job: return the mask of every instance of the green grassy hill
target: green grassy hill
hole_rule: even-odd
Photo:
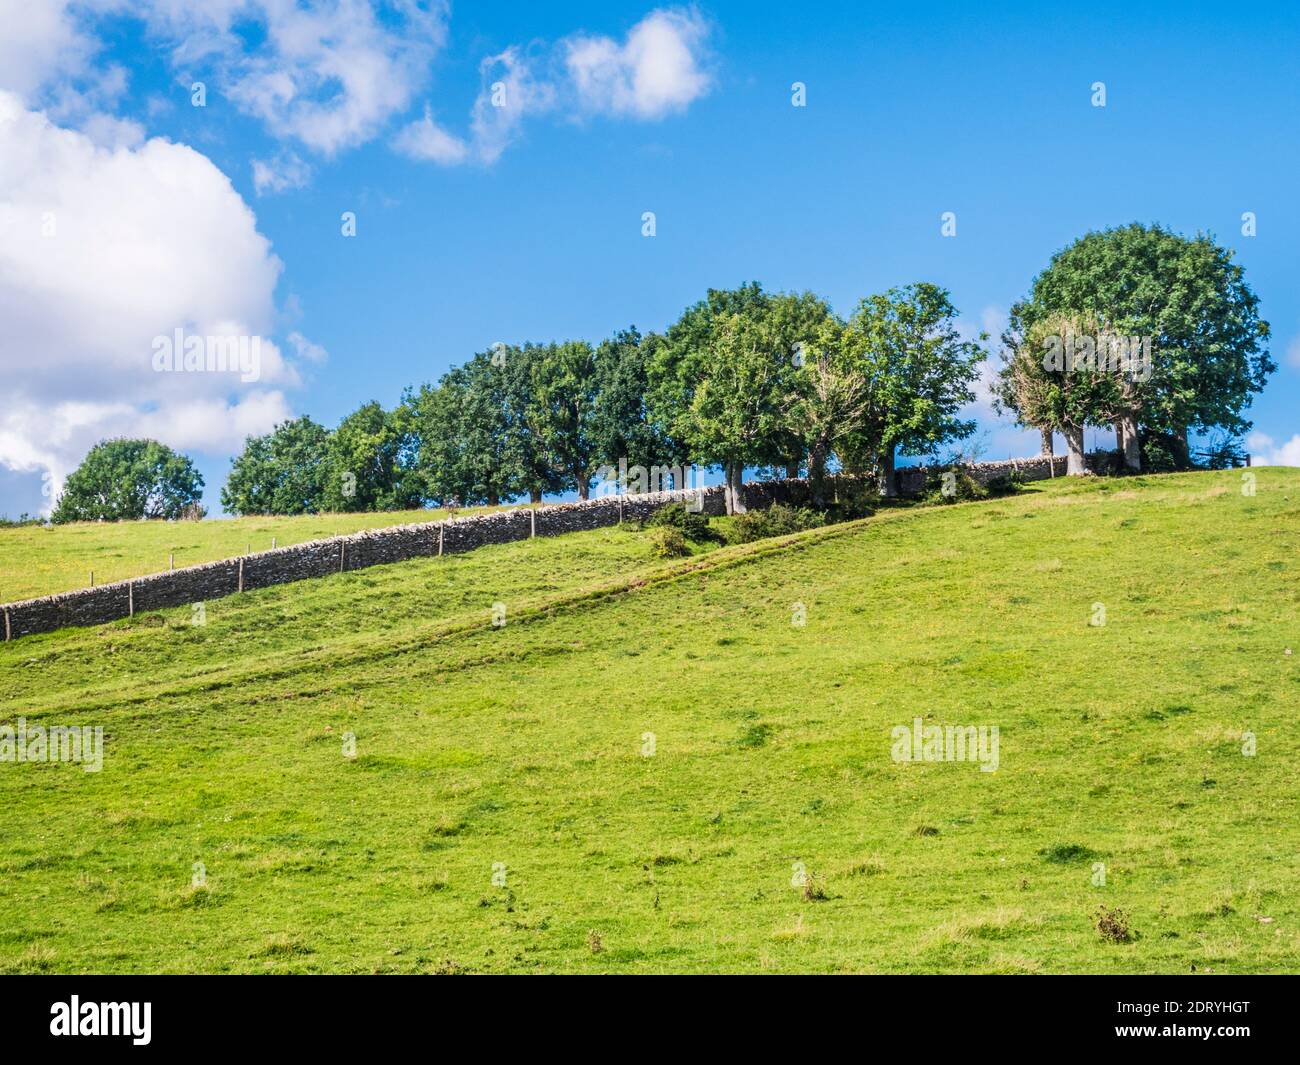
[[[996,502],[886,511],[872,519],[663,563],[642,532],[606,530],[349,573],[208,603],[204,627],[185,609],[0,645],[0,723],[103,725],[104,767],[0,763],[0,971],[626,972],[749,971],[1300,971],[1300,776],[1300,561],[1300,470],[1260,469],[1257,496],[1241,495],[1241,471],[1120,480],[1052,481]],[[895,763],[890,731],[919,717],[932,724],[999,726],[1000,766],[989,774],[973,762]],[[1095,926],[1099,907],[1122,910],[1132,937],[1109,942]],[[492,627],[492,603],[506,604],[505,627]]]

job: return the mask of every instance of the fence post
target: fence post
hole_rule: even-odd
[[[11,630],[10,613],[7,607],[4,612],[5,630],[5,639],[7,643],[11,640]]]
[[[238,571],[238,592],[242,593],[244,589],[244,560],[241,556],[239,560]]]
[[[438,555],[442,557],[443,551],[444,531],[444,527],[441,523],[439,526]]]
[[[340,573],[344,572],[345,562],[345,542],[340,541],[340,556],[339,571]]]
[[[129,614],[128,616],[133,618],[134,614],[133,586],[133,582],[128,582],[128,600]]]
[[[174,571],[174,553],[169,553],[169,571]]]
[[[91,570],[89,574],[89,587],[92,588],[94,587],[94,579],[93,570]]]
[[[536,534],[536,508],[530,508],[530,538],[534,538]]]

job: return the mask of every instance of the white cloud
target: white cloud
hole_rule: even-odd
[[[1289,344],[1286,350],[1285,357],[1285,362],[1291,367],[1300,369],[1300,336],[1296,336]]]
[[[448,13],[445,0],[300,0],[43,0],[0,0],[0,88],[8,88],[63,119],[122,92],[126,71],[88,69],[100,43],[88,32],[93,21],[116,17],[141,19],[151,37],[164,47],[173,68],[182,81],[201,80],[220,91],[240,109],[262,121],[272,133],[328,155],[371,140],[392,117],[405,111],[427,79],[431,63],[445,42]]]
[[[409,156],[451,166],[472,160],[491,165],[520,134],[526,117],[550,113],[580,119],[594,115],[650,121],[681,111],[710,90],[713,79],[706,69],[711,24],[695,9],[669,8],[654,10],[633,26],[622,43],[610,37],[576,33],[551,46],[537,45],[529,49],[513,46],[485,58],[480,65],[483,87],[472,108],[469,137],[463,140],[434,123],[429,112],[403,129],[394,142],[395,149]]]
[[[54,78],[72,74],[83,66],[96,50],[96,44],[77,27],[66,0],[0,0],[0,26],[4,27],[0,37],[0,90],[8,90],[27,99]]]
[[[1246,450],[1251,456],[1252,464],[1260,466],[1273,465],[1300,467],[1300,434],[1293,435],[1289,440],[1279,446],[1270,435],[1260,432],[1252,432],[1246,438]]]
[[[468,154],[468,147],[464,141],[449,133],[433,121],[430,109],[426,108],[424,117],[410,124],[400,131],[392,144],[395,149],[406,156],[419,160],[431,161],[444,165],[453,165],[464,161]]]
[[[255,194],[261,196],[305,187],[311,177],[311,167],[293,152],[280,154],[271,160],[253,159],[251,165]]]
[[[328,359],[328,353],[324,347],[311,341],[300,332],[294,331],[289,334],[287,339],[293,348],[298,358],[314,363],[322,363]]]
[[[710,24],[694,9],[660,9],[650,13],[630,31],[622,45],[607,36],[576,35],[565,42],[565,62],[581,105],[589,111],[651,119],[682,110],[708,91],[712,80],[701,64]]]
[[[0,464],[19,471],[46,470],[60,481],[98,439],[115,435],[152,435],[173,446],[222,453],[238,446],[246,432],[263,431],[290,414],[280,389],[297,383],[297,372],[269,339],[262,342],[260,381],[252,386],[230,373],[156,373],[153,367],[153,339],[182,329],[191,334],[266,336],[275,317],[273,294],[282,266],[228,179],[206,157],[184,145],[157,139],[135,146],[102,147],[83,133],[53,125],[44,114],[28,110],[14,94],[0,92],[0,323],[0,379]]]

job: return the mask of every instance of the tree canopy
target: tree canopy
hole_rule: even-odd
[[[91,449],[76,471],[69,476],[51,515],[53,523],[80,521],[156,519],[178,519],[194,512],[201,499],[204,480],[189,458],[156,441],[147,439],[114,439],[99,443]]]

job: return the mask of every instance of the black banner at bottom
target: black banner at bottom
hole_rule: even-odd
[[[925,1047],[1072,1048],[1175,1043],[1181,1052],[1198,1044],[1216,1053],[1281,1048],[1291,1040],[1296,977],[836,977],[690,978],[690,987],[651,977],[496,978],[493,982],[399,977],[319,977],[53,976],[0,978],[6,1008],[5,1047],[56,1050],[62,1045],[93,1056],[98,1050],[235,1052],[246,1048],[332,1051],[400,1044],[416,1038],[486,1037],[494,1051],[517,1040],[535,1049],[545,1039],[556,1048],[590,1040],[592,1049],[632,1048],[641,1037],[656,1042],[646,1024],[692,1033],[690,1044],[707,1045],[707,1032],[734,1043],[790,1041],[809,1050],[828,1036],[924,1042]]]

